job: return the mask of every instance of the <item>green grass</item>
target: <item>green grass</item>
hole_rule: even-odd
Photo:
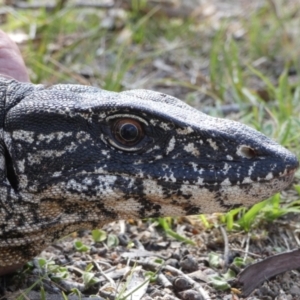
[[[225,214],[221,216],[221,222],[226,224],[227,230],[243,230],[248,233],[253,227],[262,225],[263,222],[271,222],[289,213],[300,213],[300,200],[289,203],[281,204],[281,198],[279,193],[268,199],[260,202],[254,205],[247,210],[244,208],[240,208],[234,209]],[[296,190],[298,189],[299,194],[299,186],[295,186]]]

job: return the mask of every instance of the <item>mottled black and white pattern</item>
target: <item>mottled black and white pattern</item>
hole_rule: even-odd
[[[22,264],[37,254],[56,239],[80,228],[95,228],[108,221],[130,217],[139,218],[155,216],[175,216],[222,211],[241,206],[249,206],[285,188],[291,181],[298,164],[296,157],[288,151],[255,130],[236,122],[210,117],[192,108],[176,98],[152,91],[138,90],[116,93],[79,85],[58,85],[48,88],[42,86],[1,79],[0,86],[1,123],[0,138],[0,270],[6,267]],[[120,122],[132,124],[130,138],[138,132],[135,143],[129,140],[124,144],[118,128]]]

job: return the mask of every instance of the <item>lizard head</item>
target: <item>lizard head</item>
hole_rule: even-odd
[[[138,217],[206,213],[228,210],[235,207],[251,205],[285,188],[291,181],[298,164],[297,158],[287,150],[260,133],[238,122],[210,117],[187,105],[176,98],[152,91],[136,90],[119,93],[110,92],[91,87],[71,85],[58,85],[47,89],[26,84],[28,91],[22,99],[16,103],[15,96],[7,100],[7,108],[4,131],[4,136],[8,165],[8,178],[17,194],[22,194],[24,199],[38,203],[57,203],[58,207],[65,206],[64,211],[75,212],[79,205],[83,206],[82,213],[87,219],[89,213],[102,211],[102,214],[111,219],[120,218],[132,215]]]
[[[0,265],[0,274],[7,272],[30,259],[55,240],[80,228],[94,228],[108,221],[128,217],[173,216],[224,211],[240,206],[249,206],[285,188],[291,181],[298,166],[297,158],[287,150],[255,130],[236,122],[210,117],[192,108],[176,98],[150,91],[140,90],[118,93],[110,92],[91,87],[72,85],[58,85],[47,89],[41,86],[13,81],[2,80],[0,86],[2,127],[0,134]]]

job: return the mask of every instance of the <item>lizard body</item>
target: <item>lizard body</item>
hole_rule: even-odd
[[[175,216],[223,211],[240,206],[249,206],[285,188],[291,181],[298,164],[297,158],[288,151],[257,131],[234,121],[210,117],[192,108],[176,98],[152,91],[136,90],[118,93],[106,91],[97,88],[75,85],[59,85],[47,87],[0,78],[1,129],[0,137],[0,274],[6,273],[29,260],[58,238],[82,228],[97,228],[109,221],[131,217],[140,218],[159,216]]]

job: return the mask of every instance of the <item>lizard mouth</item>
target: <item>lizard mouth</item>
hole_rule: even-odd
[[[163,185],[164,183],[178,185],[183,185],[192,186],[192,185],[201,187],[210,186],[214,186],[216,187],[221,186],[225,187],[226,186],[248,186],[252,184],[262,184],[274,182],[279,180],[280,182],[284,181],[287,185],[291,183],[298,168],[286,169],[284,172],[278,175],[272,175],[271,173],[264,178],[260,178],[257,180],[253,180],[249,177],[239,181],[235,184],[231,184],[229,180],[227,182],[221,181],[219,183],[215,181],[211,183],[207,182],[202,183],[196,182],[195,183],[186,181],[186,180],[177,178],[174,180],[158,178],[152,177],[154,178],[148,177],[143,178],[135,174],[112,173],[103,171],[93,172],[80,171],[75,174],[72,174],[76,177],[81,176],[86,177],[91,176],[110,176],[121,177],[129,179],[131,178],[133,179],[142,180],[146,179],[153,180]],[[53,179],[48,181],[44,184],[51,184],[51,181],[55,181],[57,180],[56,176],[51,178]],[[68,173],[63,175],[69,175]]]
[[[235,185],[242,189],[248,190],[255,186],[261,186],[261,190],[265,188],[264,196],[262,196],[262,199],[265,199],[272,196],[272,195],[285,189],[292,183],[296,170],[297,169],[291,169],[293,170],[289,170],[278,176],[275,176],[269,179],[263,179],[255,181],[247,182],[243,182],[239,184]],[[221,188],[225,189],[229,189],[235,186],[233,185],[227,184],[229,185],[222,185]]]
[[[283,174],[281,174],[278,176],[274,176],[274,178],[270,180],[272,181],[273,180],[282,180],[287,182],[287,185],[291,183],[292,182],[296,172],[298,168],[298,167],[296,168],[288,169],[283,172]],[[259,181],[262,182],[268,182],[268,180],[261,180],[263,181]]]

